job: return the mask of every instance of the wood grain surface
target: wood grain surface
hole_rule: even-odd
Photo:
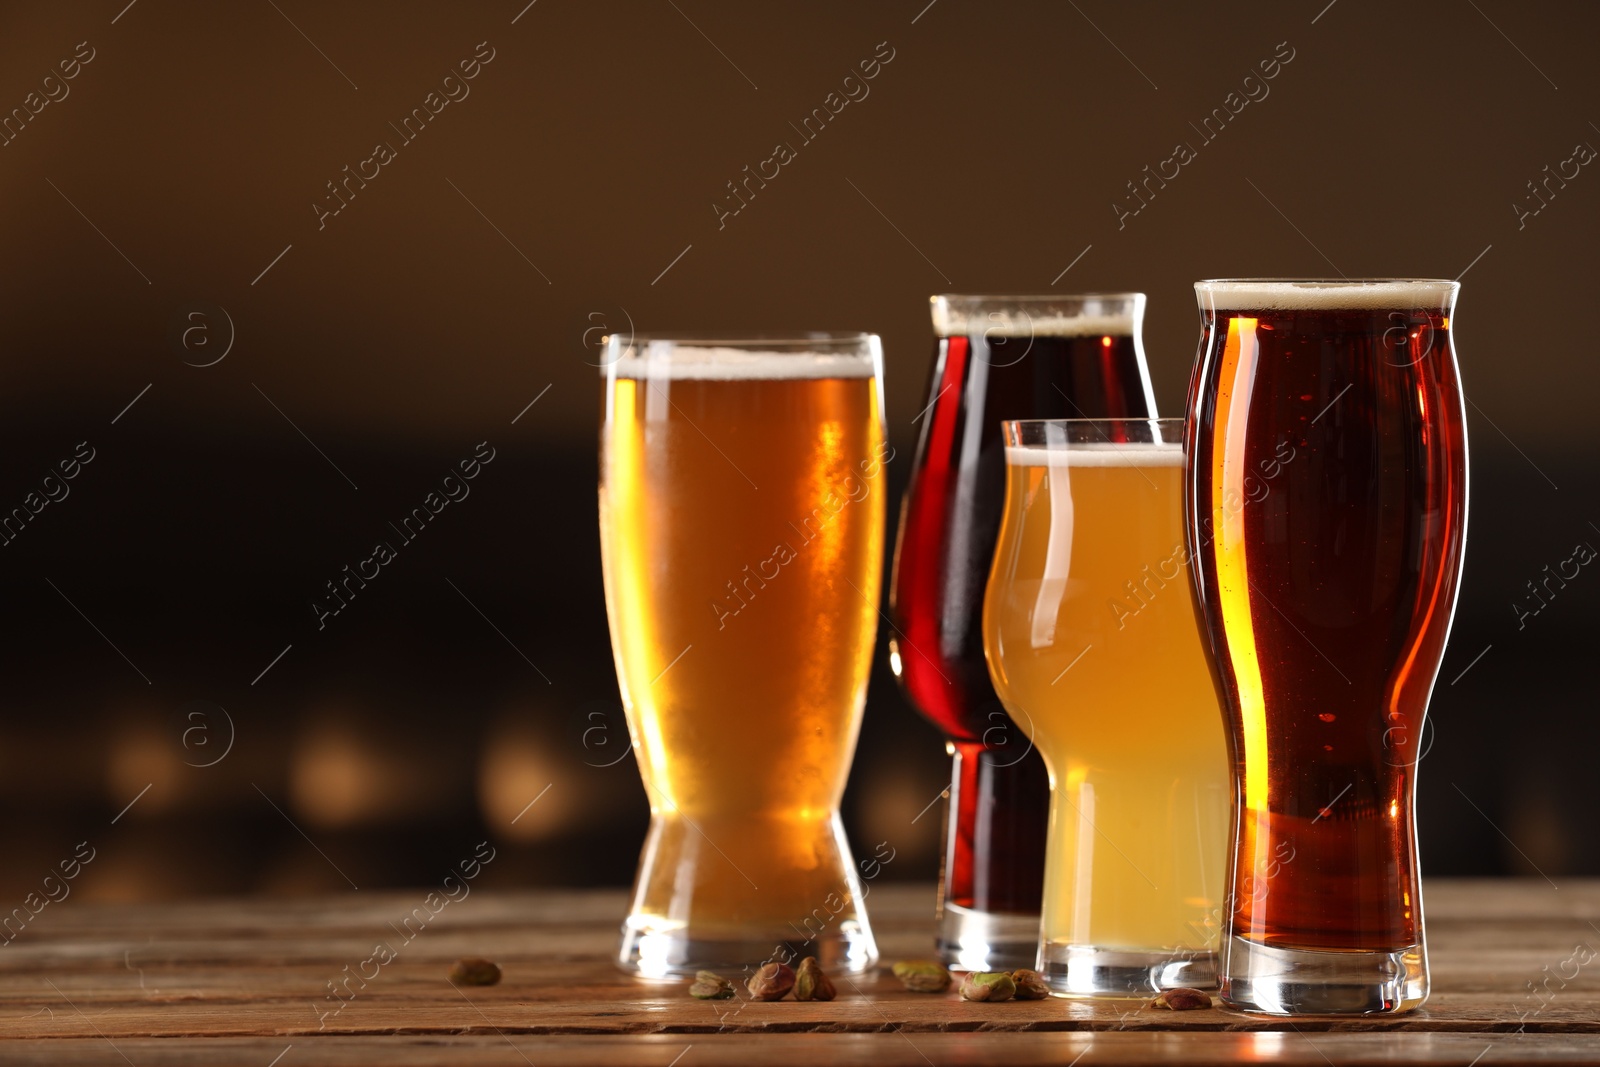
[[[1273,1019],[1215,1009],[1177,1013],[1148,1010],[1139,1001],[1048,1001],[983,1004],[905,992],[886,972],[838,982],[841,996],[829,1003],[701,1002],[686,996],[686,983],[647,983],[623,977],[609,962],[626,902],[623,893],[476,893],[445,908],[408,942],[395,932],[427,893],[373,893],[291,902],[260,900],[121,906],[64,903],[50,907],[0,952],[0,1063],[219,1064],[295,1067],[311,1064],[695,1064],[764,1062],[848,1064],[1084,1063],[1341,1063],[1494,1064],[1516,1062],[1600,1063],[1600,882],[1430,881],[1425,896],[1434,992],[1425,1009],[1400,1017]],[[882,886],[867,901],[885,962],[929,954],[933,888]],[[454,988],[445,977],[451,963],[462,956],[487,956],[502,965],[504,980],[494,987]],[[373,950],[381,942],[400,947],[395,959],[377,964]]]

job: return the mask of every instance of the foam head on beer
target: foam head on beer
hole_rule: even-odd
[[[1219,310],[1277,310],[1281,311],[1422,309],[1442,310],[1449,307],[1458,287],[1455,282],[1427,279],[1389,279],[1355,283],[1312,280],[1262,280],[1241,279],[1197,282],[1195,288],[1202,306]]]
[[[979,298],[934,298],[933,315],[934,332],[941,337],[980,335],[1003,337],[1039,336],[1043,337],[1130,336],[1135,334],[1138,318],[1142,313],[1142,302],[1120,296],[1091,302],[1070,313],[1048,303],[1031,308],[1023,304],[991,304]]]
[[[654,378],[713,381],[778,380],[825,378],[871,378],[876,371],[873,362],[858,355],[829,352],[820,344],[817,351],[795,348],[765,350],[712,344],[696,345],[667,341],[651,340],[626,346],[610,367],[611,373],[618,377],[637,379]]]

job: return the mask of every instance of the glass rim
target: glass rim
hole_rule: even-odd
[[[1065,302],[1076,300],[1103,300],[1147,298],[1147,293],[1136,291],[1093,291],[1089,292],[1044,293],[938,293],[929,297],[930,302],[947,301],[1038,303]]]
[[[1024,427],[1056,425],[1069,428],[1080,426],[1141,424],[1162,427],[1180,427],[1185,425],[1187,420],[1182,417],[1159,417],[1124,416],[1120,417],[1085,418],[1049,418],[1001,420],[1002,430],[1020,429]]]
[[[866,331],[819,331],[765,335],[744,332],[721,334],[711,331],[681,334],[639,333],[631,332],[602,335],[602,346],[609,347],[622,343],[632,346],[661,342],[688,348],[729,348],[734,349],[759,348],[767,352],[777,347],[801,354],[815,351],[814,345],[844,347],[853,345],[865,348],[882,341],[878,334]]]
[[[1136,417],[1113,417],[1109,418],[1059,418],[1002,420],[1000,430],[1007,449],[1074,450],[1110,447],[1114,450],[1181,447],[1186,435],[1187,420],[1182,418]]]

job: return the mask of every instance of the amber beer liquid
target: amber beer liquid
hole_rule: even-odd
[[[1091,422],[1007,422],[1007,503],[984,608],[987,657],[999,696],[1045,758],[1052,790],[1038,967],[1055,992],[1065,995],[1147,996],[1157,988],[1213,985],[1226,856],[1228,769],[1222,721],[1197,629],[1183,537],[1181,420]],[[1052,428],[1109,428],[1080,441],[1043,436]]]
[[[1449,324],[1457,283],[1446,281],[1297,282],[1240,280],[1196,283],[1205,333],[1191,391],[1191,458],[1186,515],[1208,645],[1227,712],[1236,808],[1222,992],[1237,1008],[1282,1014],[1403,1011],[1420,1005],[1428,987],[1413,811],[1418,741],[1456,603],[1468,508],[1465,421]]]
[[[790,963],[807,954],[846,971],[869,967],[876,955],[838,810],[857,737],[876,629],[885,517],[883,464],[887,456],[879,396],[876,337],[735,348],[617,339],[607,379],[601,453],[600,522],[607,602],[617,674],[653,817],[623,938],[622,966],[645,975],[690,974],[700,966],[738,969],[771,958]]]

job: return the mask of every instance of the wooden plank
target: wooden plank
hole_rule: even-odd
[[[1363,1034],[1397,1042],[1390,1051],[1448,1062],[1470,1041],[1478,1043],[1460,1064],[1498,1042],[1567,1035],[1538,1046],[1564,1057],[1586,1047],[1600,1055],[1600,962],[1578,963],[1600,945],[1600,882],[1480,882],[1430,882],[1426,896],[1435,994],[1424,1011],[1398,1017],[1281,1020],[1222,1011],[1154,1012],[1136,1002],[1076,1001],[982,1004],[905,992],[885,973],[840,981],[841,998],[831,1003],[699,1002],[685,996],[685,984],[629,980],[609,964],[626,900],[621,893],[477,893],[442,910],[406,941],[402,923],[424,893],[372,893],[298,902],[248,900],[168,905],[53,905],[0,952],[1,1060],[25,1062],[49,1049],[96,1057],[95,1045],[129,1044],[181,1063],[190,1046],[264,1065],[285,1045],[329,1051],[372,1048],[362,1042],[394,1042],[393,1062],[449,1062],[452,1055],[490,1062],[513,1048],[595,1049],[600,1062],[624,1040],[736,1050],[727,1038],[759,1040],[765,1053],[807,1035],[866,1041],[875,1064],[931,1040],[955,1062],[1005,1037],[1028,1038],[1014,1049],[1021,1062],[1051,1062],[1058,1051],[1104,1040],[1103,1048],[1157,1057],[1174,1040],[1194,1040],[1193,1056],[1299,1057],[1334,1039],[1356,1059],[1366,1055]],[[929,953],[932,888],[881,886],[867,900],[886,962]],[[460,991],[444,980],[450,962],[463,955],[489,955],[505,969],[501,985]],[[400,948],[396,960],[358,977],[380,939]],[[329,985],[356,974],[337,998]]]
[[[1592,1065],[1600,1062],[1596,1039],[1570,1035],[1323,1034],[1313,1038],[1292,1034],[1028,1034],[997,1034],[867,1035],[805,1034],[774,1036],[751,1035],[544,1037],[502,1038],[494,1035],[218,1039],[159,1040],[146,1038],[9,1041],[0,1042],[2,1062],[19,1067],[129,1067],[353,1067],[380,1063],[392,1067],[595,1067],[624,1064],[634,1067],[739,1067],[768,1062],[805,1065],[893,1067],[1071,1067],[1133,1067],[1139,1065],[1214,1067],[1244,1063],[1352,1067],[1369,1064],[1391,1067],[1498,1067],[1519,1063]]]

